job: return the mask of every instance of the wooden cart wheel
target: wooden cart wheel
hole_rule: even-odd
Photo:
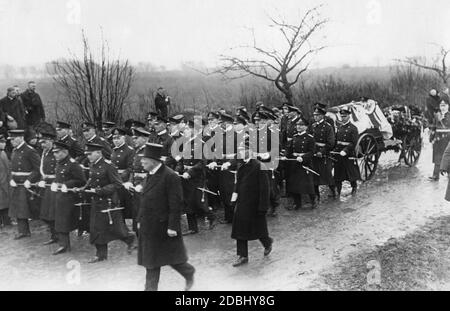
[[[362,181],[364,182],[370,180],[373,176],[376,170],[378,164],[379,154],[379,150],[378,145],[374,136],[367,133],[365,133],[359,138],[355,149]]]
[[[419,136],[415,136],[410,138],[405,139],[404,150],[404,158],[405,164],[411,167],[415,165],[418,161],[421,153],[422,145],[422,141],[419,134]]]

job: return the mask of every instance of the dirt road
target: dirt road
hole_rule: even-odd
[[[413,237],[416,232],[423,229],[433,219],[450,215],[450,204],[443,199],[447,182],[446,176],[439,182],[429,182],[427,178],[432,170],[430,145],[426,144],[417,166],[412,168],[396,165],[398,155],[392,152],[381,154],[379,170],[373,180],[363,184],[355,197],[348,196],[349,189],[344,189],[344,196],[340,200],[323,202],[317,210],[288,211],[281,207],[277,218],[269,218],[269,230],[275,241],[273,253],[267,258],[263,258],[263,250],[258,242],[249,242],[250,263],[237,269],[231,266],[235,253],[235,243],[230,237],[231,226],[219,225],[212,231],[202,231],[199,235],[186,237],[185,241],[190,257],[190,261],[197,269],[195,290],[315,290],[338,289],[369,289],[362,283],[370,269],[357,269],[351,272],[358,275],[347,276],[345,267],[354,263],[353,259],[359,254],[367,254],[358,258],[359,265],[365,266],[366,262],[378,258],[370,252],[407,236]],[[86,241],[73,237],[72,253],[56,256],[50,255],[56,246],[41,246],[48,237],[42,227],[34,230],[31,240],[13,241],[14,230],[9,229],[0,233],[0,290],[143,290],[145,269],[136,265],[136,254],[127,255],[124,244],[115,241],[110,247],[110,258],[108,262],[90,265],[85,262],[94,254],[94,248]],[[162,268],[160,290],[181,290],[184,284],[182,278],[169,268]],[[344,283],[351,278],[358,278],[358,282]],[[445,245],[448,241],[443,238],[439,245]],[[80,268],[79,281],[77,271],[78,263]]]

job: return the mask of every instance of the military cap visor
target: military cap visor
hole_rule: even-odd
[[[114,136],[112,137],[117,136],[123,136],[127,135],[127,131],[125,129],[119,128],[114,128],[111,133]]]
[[[112,122],[104,122],[103,124],[102,122],[102,127],[106,129],[110,129],[115,127],[116,125],[116,123]]]
[[[227,114],[221,114],[220,116],[220,120],[224,122],[231,122],[231,124],[234,120],[233,117]]]
[[[313,114],[316,115],[325,115],[326,113],[327,112],[323,109],[319,108],[315,108]]]
[[[62,150],[66,150],[68,151],[70,150],[70,146],[65,143],[57,141],[58,142],[54,142],[53,145],[52,152],[58,152]]]
[[[50,140],[55,140],[57,138],[55,134],[51,133],[40,133],[41,136],[39,137],[39,141]]]
[[[133,121],[132,126],[132,127],[137,128],[144,128],[145,126],[145,124],[139,121]]]
[[[184,115],[177,115],[169,118],[169,122],[177,124],[181,123],[185,118]]]
[[[96,151],[101,151],[103,150],[103,146],[98,144],[93,144],[87,143],[85,147],[85,154],[89,154]]]
[[[62,129],[70,129],[71,127],[71,125],[65,122],[59,121],[57,121],[57,125],[56,128],[57,130]]]
[[[9,138],[18,137],[24,137],[25,135],[25,130],[12,130],[8,131],[8,134]]]
[[[347,115],[351,114],[351,112],[349,108],[341,108],[339,111],[340,114],[343,115]]]
[[[133,136],[138,137],[148,137],[152,134],[151,133],[142,129],[134,128],[133,131]]]

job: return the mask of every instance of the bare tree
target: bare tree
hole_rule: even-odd
[[[447,57],[450,53],[450,49],[447,49],[441,45],[433,44],[439,47],[439,54],[433,59],[432,64],[428,64],[426,59],[422,57],[408,57],[402,60],[397,59],[398,62],[409,64],[425,70],[431,71],[437,74],[445,86],[448,87],[448,83],[450,78],[450,73],[448,69],[447,62]]]
[[[128,60],[122,61],[118,59],[112,61],[109,57],[110,52],[106,41],[102,38],[101,52],[98,58],[93,54],[86,36],[83,30],[82,35],[83,57],[78,57],[71,52],[71,59],[58,60],[51,63],[47,70],[52,75],[55,82],[62,90],[71,105],[76,106],[83,119],[90,122],[94,122],[99,130],[103,121],[108,121],[121,122],[123,114],[123,107],[129,93],[135,72]]]
[[[274,83],[278,90],[282,92],[289,104],[293,104],[293,98],[292,87],[298,82],[301,75],[307,71],[314,55],[326,47],[324,46],[315,46],[312,42],[313,37],[320,31],[329,20],[321,17],[320,11],[321,5],[307,11],[306,13],[297,24],[290,24],[282,19],[270,18],[272,24],[269,26],[276,28],[285,43],[283,47],[270,49],[257,45],[255,36],[253,31],[253,44],[240,47],[244,49],[247,54],[253,54],[256,56],[243,59],[237,56],[221,55],[221,60],[225,63],[217,72],[229,76],[226,74],[239,73],[228,78],[234,79],[249,76],[254,76]]]

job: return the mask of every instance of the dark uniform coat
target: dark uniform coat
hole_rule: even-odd
[[[55,221],[55,215],[56,193],[51,191],[50,187],[47,187],[41,191],[41,196],[40,219],[47,221]],[[47,184],[51,184],[55,179],[56,160],[52,151],[50,150],[47,152],[43,152],[41,159],[40,171],[42,180]]]
[[[145,145],[135,150],[135,155],[133,161],[132,168],[129,181],[135,186],[139,185],[143,185],[143,183],[148,173],[143,169],[141,162],[142,157],[143,158],[144,153]],[[136,219],[138,211],[140,204],[141,196],[137,194],[134,194],[132,200],[132,219]]]
[[[138,251],[138,264],[148,268],[154,268],[166,265],[174,265],[187,262],[188,258],[181,233],[181,227],[180,220],[183,197],[181,181],[178,175],[165,165],[161,166],[154,175],[149,175],[144,187],[138,219],[140,225]],[[178,233],[177,237],[169,237],[167,233],[168,228]]]
[[[117,169],[122,181],[128,181],[132,172],[132,168],[135,154],[135,150],[126,143],[119,147],[114,147],[111,157],[111,162]],[[118,190],[119,200],[121,204],[124,208],[124,217],[127,219],[131,219],[133,214],[132,212],[133,206],[132,197],[130,193],[123,186]]]
[[[79,207],[74,205],[79,202],[79,196],[74,193],[63,193],[58,191],[55,196],[56,203],[55,218],[55,228],[56,232],[65,233],[69,233],[77,228],[81,212]],[[56,177],[55,181],[60,187],[63,183],[68,188],[75,188],[83,187],[86,183],[85,176],[81,167],[74,159],[69,156],[58,162],[56,166]]]
[[[116,168],[110,161],[101,158],[97,162],[90,165],[90,172],[88,188],[92,189],[96,189],[96,194],[93,195],[92,200],[90,216],[90,242],[93,244],[106,244],[111,241],[128,237],[128,231],[123,218],[123,212],[119,210],[108,213],[102,211],[118,207],[117,204],[118,203],[117,190],[122,187],[122,182]],[[112,219],[112,224],[110,224],[109,214]]]
[[[103,146],[102,153],[105,159],[109,160],[111,158],[112,150],[112,149],[108,141],[104,138],[100,136],[96,135],[87,142],[93,144],[101,145]]]
[[[238,195],[235,208],[233,220],[231,238],[239,240],[254,240],[268,237],[268,232],[266,218],[266,214],[270,206],[270,190],[268,177],[266,172],[261,169],[261,163],[254,159],[252,159],[246,163],[244,163],[238,168],[236,191]]]
[[[305,132],[301,134],[295,134],[291,143],[287,146],[286,157],[290,159],[295,159],[299,156],[303,157],[303,162],[288,161],[286,165],[290,173],[287,182],[287,192],[297,194],[314,194],[314,179],[313,174],[304,169],[303,167],[312,168],[312,163],[315,147],[315,142],[313,136]]]
[[[437,116],[435,119],[433,128],[435,132],[434,138],[432,144],[433,142],[433,163],[440,165],[442,158],[442,156],[447,146],[450,141],[450,112],[447,112],[441,121],[438,121]]]
[[[40,157],[36,150],[24,142],[19,148],[14,148],[12,155],[11,162],[12,179],[18,184],[22,184],[27,180],[34,183],[40,180]],[[24,219],[28,219],[33,218],[31,208],[31,204],[34,202],[30,202],[31,198],[30,194],[23,186],[19,186],[12,189],[10,209],[9,210],[9,216],[13,218]]]
[[[358,130],[355,125],[350,122],[340,126],[337,131],[336,138],[336,145],[334,149],[335,152],[339,152],[344,151],[347,155],[343,157],[339,155],[333,155],[338,160],[334,164],[334,180],[337,182],[341,182],[346,180],[350,182],[360,180],[361,178],[357,160],[348,158],[356,158],[355,148],[359,137]]]
[[[321,158],[317,157],[318,156],[313,157],[313,170],[319,173],[320,177],[314,174],[315,185],[334,185],[334,181],[332,175],[333,163],[329,156],[335,145],[335,138],[334,129],[329,123],[324,120],[312,124],[310,128],[311,134],[314,138],[316,147],[315,154],[319,152],[323,154]]]
[[[0,210],[4,210],[9,208],[10,198],[10,192],[11,192],[10,188],[9,183],[11,179],[10,168],[10,162],[5,152],[4,151],[0,151],[0,205]]]

